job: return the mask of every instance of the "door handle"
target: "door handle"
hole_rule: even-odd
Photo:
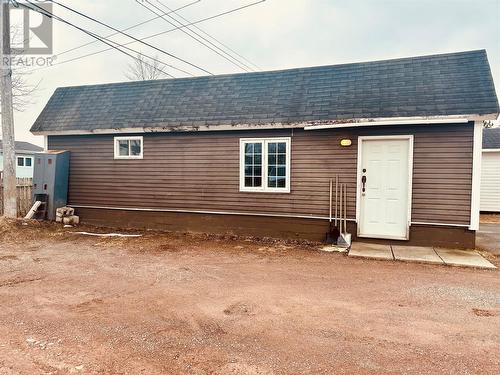
[[[365,175],[363,175],[361,180],[362,184],[362,192],[364,193],[366,189],[365,190],[366,181],[367,179]]]

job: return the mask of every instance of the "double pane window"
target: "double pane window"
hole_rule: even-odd
[[[240,162],[241,166],[240,187],[240,191],[257,191],[286,192],[290,192],[290,138],[270,138],[268,139],[241,139],[240,144],[241,159]]]
[[[32,158],[30,157],[17,157],[17,166],[20,167],[31,167],[32,165]]]
[[[142,159],[143,155],[143,136],[135,136],[133,137],[115,137],[115,159]]]

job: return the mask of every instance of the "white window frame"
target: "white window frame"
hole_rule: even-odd
[[[27,156],[16,156],[16,167],[22,168],[26,167],[27,168],[32,168],[33,166],[33,157]],[[31,161],[31,165],[29,166],[26,165],[26,160],[27,160],[30,159]],[[18,163],[18,160],[21,159],[23,160],[23,164],[21,167]]]
[[[33,166],[33,157],[27,156],[23,158],[25,159],[24,162],[24,167],[28,168],[32,168]],[[26,162],[29,158],[31,161],[31,165],[29,166],[26,165]]]
[[[269,138],[240,138],[240,192],[260,192],[283,193],[290,193],[291,169],[291,137],[273,137]],[[268,143],[274,143],[277,142],[285,142],[286,146],[286,169],[285,186],[284,188],[272,187],[267,187],[268,179]],[[258,143],[262,143],[262,187],[245,187],[245,143]]]
[[[144,144],[143,137],[144,136],[121,136],[119,137],[114,137],[114,159],[143,159]],[[140,154],[138,155],[128,155],[124,156],[119,154],[119,141],[131,141],[134,140],[139,140],[140,142],[141,147]],[[130,145],[129,147],[129,153],[130,151]]]

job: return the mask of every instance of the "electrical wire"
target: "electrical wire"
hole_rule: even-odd
[[[59,17],[32,3],[28,0],[24,0],[28,3],[34,6],[39,9],[31,7],[21,2],[17,4],[23,7],[41,14],[47,17],[55,19],[72,27],[77,29],[111,47],[110,49],[114,49],[134,59],[135,61],[139,59],[135,56],[134,56],[127,52],[120,49],[118,43],[108,40],[102,37],[97,34],[90,31],[84,29],[60,17]],[[192,75],[192,74],[169,64],[164,63],[161,61],[151,57],[143,54],[146,57],[161,64],[183,72]],[[147,62],[143,62],[149,66],[160,71],[170,77],[175,78],[173,75],[159,68],[152,65]],[[125,48],[138,54],[142,54],[141,53],[128,47],[122,46]],[[36,69],[29,71],[32,72],[40,69]],[[115,45],[111,44],[114,43]]]
[[[257,65],[221,41],[201,28],[196,25],[192,26],[208,37],[217,42],[217,43],[245,61],[250,65],[244,64],[251,69],[252,66],[258,70],[262,70],[262,68]],[[163,6],[168,12],[164,14],[169,14],[173,13],[185,21],[190,23],[191,21],[179,14],[176,9],[171,9],[160,0],[156,0],[156,2]]]
[[[47,0],[50,2],[58,5],[61,7],[79,15],[83,17],[93,21],[114,31],[126,36],[151,48],[166,55],[178,60],[184,63],[200,70],[210,75],[214,75],[212,73],[205,69],[197,65],[175,55],[164,50],[149,43],[143,41],[127,33],[121,31],[116,28],[96,19],[83,13],[61,3],[55,0]],[[26,0],[29,4],[35,5],[28,0]]]
[[[191,38],[209,49],[214,52],[218,55],[231,63],[244,71],[248,72],[253,69],[246,66],[225,51],[221,49],[216,45],[206,38],[200,34],[188,27],[180,31],[187,35]],[[163,12],[160,8],[152,3],[148,0],[136,0],[136,2],[142,6],[156,15],[160,15],[157,12],[146,5],[145,6],[145,2],[158,11]],[[172,16],[167,14],[167,17],[180,24],[180,25],[184,25],[184,24]],[[161,18],[168,23],[175,27],[178,26],[168,19],[163,16]]]
[[[200,19],[191,23],[185,26],[190,26],[204,22],[223,16],[227,15],[246,8],[254,6],[266,1],[267,0],[260,0],[255,2],[239,7],[231,9],[215,15]],[[106,52],[113,50],[113,48],[107,48],[98,51],[79,56],[69,59],[58,62],[58,63],[42,67],[33,70],[31,71],[36,71],[45,69],[64,64],[72,62],[85,58],[97,55]],[[184,26],[181,26],[173,28],[141,38],[142,40],[150,39],[162,35],[184,28]],[[127,45],[135,43],[135,40],[125,43],[119,45],[123,47]]]
[[[151,22],[162,17],[160,16],[156,16],[121,30],[122,32],[130,30]],[[95,39],[91,41],[77,46],[64,51],[57,54],[58,57],[62,55],[76,50],[87,46],[93,44],[97,42]],[[177,8],[172,10],[167,13],[172,13],[177,12],[188,7],[197,4],[203,0],[196,0]],[[116,35],[120,34],[119,32],[115,32],[105,36],[105,38],[109,38]]]

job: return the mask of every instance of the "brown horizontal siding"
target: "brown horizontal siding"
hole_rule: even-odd
[[[243,132],[156,133],[144,134],[144,160],[113,160],[113,135],[49,136],[50,149],[65,149],[71,151],[71,165],[69,203],[75,205],[165,209],[199,211],[228,211],[233,212],[327,217],[328,213],[328,181],[338,173],[342,182],[348,183],[348,217],[355,219],[355,193],[357,158],[357,135],[414,134],[413,206],[412,221],[460,224],[469,224],[470,196],[472,168],[472,125],[457,124],[442,126],[388,127],[316,131],[290,130]],[[292,144],[291,193],[251,193],[239,191],[239,138],[268,137],[291,136]],[[351,147],[340,147],[339,143],[341,138],[350,138],[354,142]]]

